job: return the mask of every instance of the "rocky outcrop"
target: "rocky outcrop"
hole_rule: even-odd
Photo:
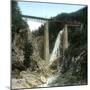
[[[44,36],[38,36],[37,38],[36,36],[38,50],[39,54],[42,59],[44,59]]]
[[[46,83],[46,77],[37,72],[38,73],[34,72],[27,71],[24,71],[20,72],[20,74],[21,78],[16,79],[12,79],[12,89],[16,89],[25,88],[33,88],[37,87],[42,84]]]
[[[27,39],[27,31],[24,31],[22,30],[21,32],[18,33],[14,33],[15,34],[13,39],[13,42],[12,42],[12,70],[14,70],[14,69],[19,69],[22,68],[23,69],[24,66],[23,66],[23,61],[24,61],[24,51],[23,51],[24,45],[25,45]],[[23,67],[20,66],[23,66]],[[25,37],[24,37],[25,36]]]
[[[50,73],[50,70],[48,69],[46,61],[44,59],[43,60],[41,56],[43,55],[40,55],[44,52],[42,50],[43,48],[43,37],[40,37],[36,38],[28,31],[29,32],[24,32],[16,33],[15,34],[15,38],[13,39],[12,46],[12,89],[23,88],[28,88],[37,87],[39,85],[46,83],[46,79]],[[29,65],[28,67],[25,65]],[[22,33],[24,34],[22,35],[21,33]]]

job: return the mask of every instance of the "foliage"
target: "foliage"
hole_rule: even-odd
[[[23,30],[28,28],[28,25],[24,19],[22,19],[21,14],[20,8],[18,7],[18,3],[15,1],[11,1],[11,5],[12,9],[11,8],[11,13],[12,19],[11,17],[12,20],[11,25],[12,23],[11,27],[12,25],[12,39],[14,39],[14,37],[15,33],[19,33],[20,30]]]
[[[25,61],[24,59],[24,64],[26,68],[30,67],[32,60],[32,56],[31,58],[33,51],[32,43],[30,41],[29,43],[27,42],[24,47],[24,57]]]
[[[44,35],[44,25],[41,25],[41,27],[39,27],[39,29],[35,31],[32,32],[35,37]]]
[[[16,44],[12,47],[16,52],[16,48],[18,51],[13,55],[16,57],[20,58],[21,57],[19,53],[21,50],[23,51],[24,55],[24,62],[20,62],[19,60],[16,60],[15,63],[12,64],[12,68],[15,69],[15,68],[21,71],[21,70],[28,69],[26,68],[30,66],[31,59],[30,54],[31,56],[33,52],[32,43],[29,43],[28,38],[28,25],[26,21],[21,17],[21,13],[22,14],[18,5],[18,2],[16,1],[11,1],[11,5],[12,9],[11,9],[12,23],[11,21],[12,27],[12,41],[15,41],[13,42],[12,42],[12,46],[14,42],[18,42],[16,46]],[[21,48],[17,47],[19,46],[23,48]],[[14,53],[13,50],[12,52]],[[15,39],[16,38],[18,39]]]
[[[84,83],[87,84],[87,22],[86,24],[87,20],[87,17],[84,16],[82,17],[82,14],[80,18],[80,16],[79,13],[83,12],[81,11],[77,13],[79,15],[76,15],[78,20],[82,23],[83,23],[83,28],[81,30],[77,28],[72,28],[74,27],[69,28],[68,34],[69,38],[68,36],[69,43],[69,47],[68,50],[66,50],[64,54],[64,58],[62,60],[62,68],[61,72],[64,74],[70,72],[72,73],[72,78],[69,79],[68,82],[71,82],[70,85],[72,85],[72,79],[74,80],[73,83],[77,83],[77,79],[79,81],[79,85],[80,84]],[[81,20],[81,17],[84,19]],[[88,13],[83,14],[85,15]],[[73,79],[74,77],[75,79],[75,80]]]

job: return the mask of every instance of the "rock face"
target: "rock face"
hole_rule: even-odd
[[[41,58],[44,59],[44,36],[40,36],[36,37],[36,38],[38,51]]]
[[[43,44],[43,37],[41,37],[35,38],[31,33],[29,30],[24,31],[22,30],[21,32],[17,33],[15,33],[15,38],[13,39],[12,46],[12,89],[23,88],[28,88],[37,87],[39,85],[46,83],[46,79],[50,72],[47,68],[47,65],[44,59],[41,59],[44,57],[40,57],[43,55],[40,55],[44,53],[42,53],[43,47],[42,48]],[[30,45],[32,45],[32,49],[29,48],[31,48]],[[26,67],[27,63],[28,65],[30,66]],[[28,64],[29,62],[30,64]],[[31,51],[32,50],[34,51]],[[31,53],[33,54],[30,54]]]
[[[16,68],[20,69],[21,67],[22,69],[24,68],[20,66],[23,66],[24,57],[24,53],[23,49],[27,39],[27,31],[23,31],[23,29],[21,32],[17,33],[15,33],[15,37],[13,38],[12,47],[12,70],[16,69]],[[24,38],[24,36],[25,36],[25,37]]]
[[[25,88],[34,88],[42,84],[46,83],[46,77],[45,77],[39,73],[37,72],[38,73],[34,72],[26,71],[22,71],[20,74],[22,78],[14,79],[12,79],[12,89],[16,89]]]
[[[25,68],[25,64],[24,63],[28,64],[29,66],[28,67],[30,67],[30,65],[32,66],[31,64],[35,64],[35,66],[38,60],[39,57],[39,54],[38,53],[37,43],[36,40],[32,37],[32,35],[29,29],[26,30],[21,30],[19,33],[15,33],[15,37],[13,38],[13,42],[12,42],[12,68],[14,70],[14,69],[19,69],[22,68],[22,70],[24,70],[27,69],[27,67]],[[31,63],[30,65],[28,63]],[[17,65],[17,64],[19,64]],[[36,63],[35,62],[36,62]],[[34,66],[34,65],[33,66]],[[20,66],[20,67],[19,67]]]
[[[68,86],[83,85],[87,85],[87,51],[85,50],[83,50],[78,56],[74,57],[71,58],[71,62],[69,61],[65,61],[63,62],[61,67],[58,68],[61,69],[61,72],[57,73],[58,76],[55,78],[56,75],[52,77],[55,79],[51,81],[53,82],[48,83],[47,87],[48,85],[48,87],[57,86]],[[65,59],[66,60],[69,58]],[[68,64],[69,62],[69,66]]]
[[[63,52],[65,53],[61,53],[62,49],[62,47],[60,47],[60,54],[59,52],[60,58],[56,59],[51,58],[53,59],[52,67],[51,65],[51,67],[58,70],[58,74],[56,75],[60,75],[56,78],[50,83],[49,82],[49,86],[66,86],[70,85],[68,86],[77,85],[86,85],[87,83],[87,42],[84,42],[82,41],[87,39],[83,38],[83,32],[87,32],[85,30],[87,29],[83,29],[81,30],[76,28],[76,29],[71,28],[69,32],[68,30],[69,34],[69,37],[68,35],[69,41],[69,47]],[[54,55],[55,57],[55,54]]]

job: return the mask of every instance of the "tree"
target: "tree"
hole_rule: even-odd
[[[12,34],[12,53],[13,53],[15,54],[11,56],[16,58],[14,59],[16,60],[12,59],[12,67],[13,71],[15,69],[21,70],[19,71],[26,69],[26,68],[23,63],[24,62],[19,61],[19,60],[22,55],[23,54],[20,54],[18,53],[23,51],[24,54],[25,53],[25,58],[29,56],[26,56],[27,54],[27,50],[26,45],[28,47],[26,43],[28,42],[28,25],[26,21],[21,17],[21,13],[22,14],[18,5],[17,1],[12,1],[11,4],[11,8],[12,6],[11,10],[11,14],[12,18],[11,17],[12,21],[11,24],[12,28],[11,26],[12,32],[11,30]],[[25,46],[26,51],[24,52],[23,49]],[[16,36],[17,39],[15,39]],[[17,58],[18,56],[18,60]]]
[[[28,28],[28,25],[25,20],[22,19],[21,14],[20,8],[18,7],[18,3],[16,1],[12,1],[11,4],[12,9],[11,10],[12,22],[11,21],[12,26],[11,24],[12,28],[12,39],[14,39],[14,35],[15,33],[19,33],[19,30],[24,30]]]
[[[31,58],[33,51],[32,43],[30,42],[29,44],[28,41],[25,45],[24,50],[24,60],[25,58],[24,62],[24,66],[27,68],[29,68],[32,60],[32,56]]]

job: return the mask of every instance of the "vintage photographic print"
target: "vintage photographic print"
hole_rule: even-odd
[[[36,88],[55,87],[85,85],[87,85],[87,64],[88,66],[87,57],[87,28],[87,12],[88,6],[86,5],[75,4],[55,3],[30,1],[16,0],[12,0],[11,3],[11,88],[14,89]]]

